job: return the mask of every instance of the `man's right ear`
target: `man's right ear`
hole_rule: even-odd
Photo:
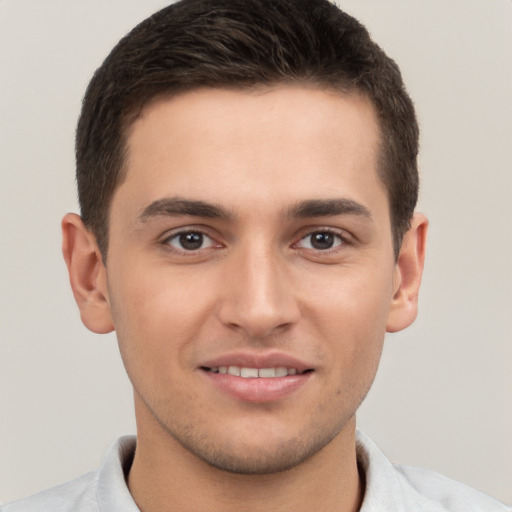
[[[87,229],[79,215],[69,213],[62,219],[62,251],[68,270],[71,287],[80,311],[82,321],[89,330],[101,334],[113,331],[114,327],[111,316],[107,284],[106,269],[94,235]]]

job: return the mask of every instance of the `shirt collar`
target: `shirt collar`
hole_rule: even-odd
[[[369,437],[362,432],[357,430],[357,452],[358,466],[365,479],[365,493],[362,506],[359,512],[409,512],[413,510],[420,512],[424,510],[425,500],[414,490]],[[110,448],[98,473],[96,484],[96,495],[101,512],[140,512],[129,491],[126,481],[126,477],[132,463],[136,445],[136,436],[125,436],[118,439]]]
[[[120,438],[111,446],[106,455],[99,471],[96,486],[96,497],[101,512],[140,512],[129,491],[126,481],[126,476],[132,463],[136,445],[136,436],[125,436]]]

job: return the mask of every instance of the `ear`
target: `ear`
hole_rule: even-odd
[[[106,271],[95,237],[85,226],[79,216],[74,214],[66,214],[62,221],[62,251],[68,270],[71,287],[80,311],[82,321],[89,330],[101,334],[113,331],[114,327],[111,317],[107,286]]]
[[[428,225],[428,221],[424,215],[417,213],[413,217],[410,228],[404,237],[395,268],[395,279],[394,292],[387,324],[387,332],[397,332],[411,325],[417,316],[419,290],[424,266],[426,240]]]

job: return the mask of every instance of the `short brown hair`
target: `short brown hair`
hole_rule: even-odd
[[[380,123],[381,143],[378,173],[388,192],[395,254],[399,251],[403,235],[409,227],[418,196],[417,156],[419,131],[413,105],[404,87],[398,66],[373,42],[364,26],[326,0],[182,0],[159,11],[138,25],[117,44],[94,75],[86,91],[76,136],[77,180],[81,213],[84,223],[94,234],[104,258],[108,247],[108,213],[113,192],[122,179],[127,129],[151,99],[201,87],[228,88],[243,88],[284,83],[308,83],[345,92],[358,91],[366,95],[374,105]]]

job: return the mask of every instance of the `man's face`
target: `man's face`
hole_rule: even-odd
[[[283,87],[253,91],[199,90],[150,104],[129,131],[125,181],[117,189],[112,200],[107,264],[108,300],[124,363],[135,389],[139,433],[158,431],[211,465],[237,472],[270,472],[295,466],[353,428],[353,418],[375,375],[397,281],[386,190],[378,178],[376,168],[379,132],[371,104],[362,97],[299,87]]]

